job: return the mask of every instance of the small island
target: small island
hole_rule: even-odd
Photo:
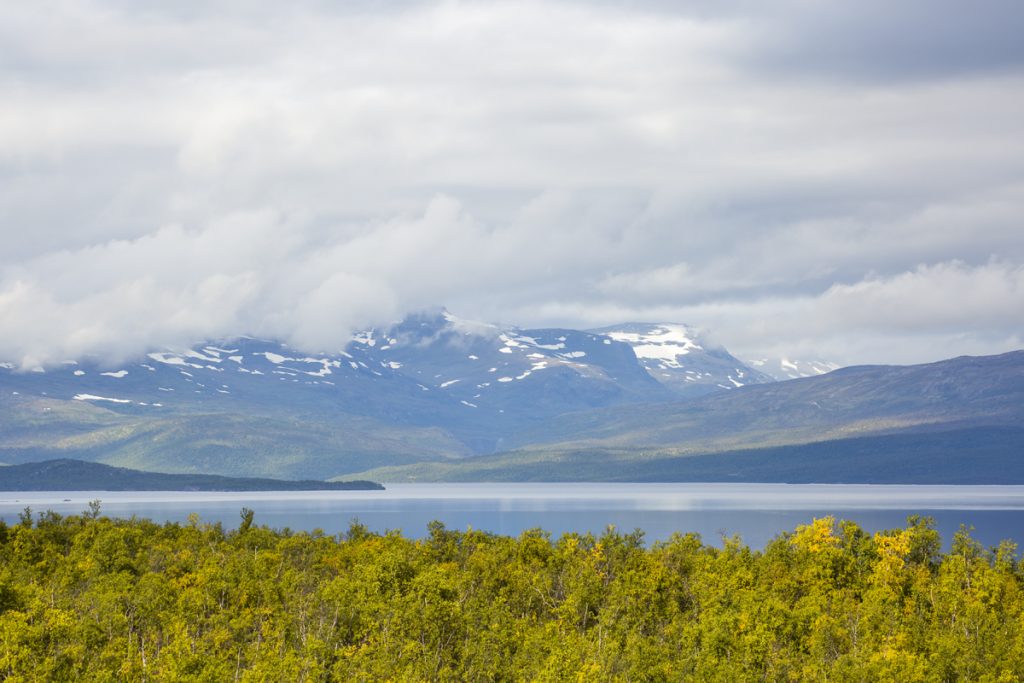
[[[55,459],[44,461],[0,467],[0,491],[281,491],[304,490],[385,490],[381,484],[369,481],[284,480],[265,478],[242,478],[203,474],[173,474],[149,472],[72,459]]]

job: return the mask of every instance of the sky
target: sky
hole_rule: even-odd
[[[120,361],[147,350],[245,334],[280,339],[309,351],[341,348],[353,329],[385,324],[415,310],[443,305],[462,317],[525,326],[596,327],[624,321],[673,321],[702,327],[739,357],[785,356],[853,363],[911,363],[1024,348],[1024,14],[1020,0],[877,0],[489,2],[44,0],[4,5],[0,20],[0,358],[28,367],[92,355]]]

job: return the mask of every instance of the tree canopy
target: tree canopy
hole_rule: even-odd
[[[986,550],[962,530],[945,554],[931,520],[913,517],[904,528],[870,535],[854,524],[824,517],[777,537],[759,552],[734,537],[712,546],[691,533],[646,546],[641,532],[553,537],[536,529],[514,538],[432,524],[425,539],[373,533],[356,522],[340,537],[259,527],[258,512],[243,509],[237,530],[193,520],[183,525],[106,518],[93,506],[79,517],[26,511],[17,525],[0,524],[0,679],[122,681],[534,680],[1015,681],[1024,677],[1024,575],[1011,542]]]

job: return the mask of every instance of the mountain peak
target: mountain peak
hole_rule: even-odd
[[[774,381],[770,377],[752,368],[733,356],[724,348],[707,342],[706,333],[694,327],[681,323],[649,322],[631,322],[597,329],[591,332],[605,335],[613,340],[629,344],[640,362],[652,377],[676,391],[685,394],[707,393],[714,390],[738,388],[750,384],[758,384]]]

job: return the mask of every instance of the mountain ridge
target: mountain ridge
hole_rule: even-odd
[[[120,420],[95,411],[48,404],[40,408],[79,418],[50,426],[53,432],[64,437],[88,430],[88,425],[104,421],[111,430],[95,439],[128,449],[126,433],[144,423],[178,432],[183,421],[202,421],[211,415],[237,414],[236,423],[249,423],[259,416],[275,422],[309,423],[327,444],[343,440],[347,431],[364,452],[395,463],[425,457],[477,455],[504,449],[507,439],[551,414],[625,404],[668,400],[674,393],[640,366],[630,345],[587,331],[552,328],[528,329],[467,321],[441,309],[412,314],[393,326],[356,333],[340,349],[329,353],[300,352],[280,342],[250,337],[201,343],[191,348],[152,350],[139,360],[111,368],[85,359],[63,363],[45,372],[16,372],[7,363],[0,371],[0,393],[7,397],[73,401],[123,416]],[[59,456],[68,441],[50,439],[36,455]],[[20,430],[14,419],[0,420],[0,436]],[[302,428],[293,424],[290,444],[307,440]],[[150,465],[127,455],[119,464]],[[312,460],[324,454],[307,447]],[[402,453],[393,452],[396,441],[404,444]],[[0,443],[0,456],[11,447]],[[339,442],[339,449],[357,450]],[[24,415],[20,431],[26,435]]]
[[[974,466],[1005,464],[994,472],[1016,472],[1024,449],[1024,432],[1017,430],[1024,421],[1024,350],[994,356],[962,357],[914,366],[851,366],[824,376],[746,387],[726,395],[708,396],[691,401],[565,414],[553,419],[534,432],[522,434],[515,450],[447,465],[429,463],[368,471],[392,481],[452,479],[471,480],[474,475],[503,480],[515,471],[520,478],[532,478],[535,471],[557,479],[588,473],[599,480],[613,480],[623,473],[643,471],[647,481],[658,471],[662,480],[694,469],[692,458],[721,458],[715,467],[702,469],[732,481],[727,462],[749,462],[775,453],[776,465],[799,481],[781,458],[794,452],[810,467],[813,453],[826,458],[831,451],[859,454],[861,474],[843,468],[844,480],[888,482],[879,468],[898,461],[899,453],[913,452],[916,457],[931,457],[940,471],[933,475],[903,473],[900,482],[978,480],[968,469],[970,458],[951,461],[951,453],[972,441],[959,439],[966,433],[985,446],[986,460]],[[865,443],[891,451],[867,460],[857,445]],[[647,463],[647,471],[636,464]],[[913,448],[915,439],[923,446]]]
[[[273,340],[246,338],[201,344],[189,349],[151,351],[144,359],[112,369],[84,359],[44,372],[20,372],[0,367],[0,462],[19,463],[57,458],[74,458],[146,470],[282,478],[334,478],[381,471],[405,477],[417,472],[468,472],[496,457],[514,470],[522,463],[561,458],[564,454],[614,454],[628,470],[630,460],[665,461],[675,458],[843,441],[850,438],[1005,427],[1024,422],[1024,351],[985,357],[964,357],[914,366],[855,366],[808,378],[777,382],[755,372],[684,324],[629,323],[598,330],[530,329],[465,321],[441,309],[415,314],[394,325],[357,334],[335,353],[303,353]],[[992,448],[1010,443],[995,435]]]

